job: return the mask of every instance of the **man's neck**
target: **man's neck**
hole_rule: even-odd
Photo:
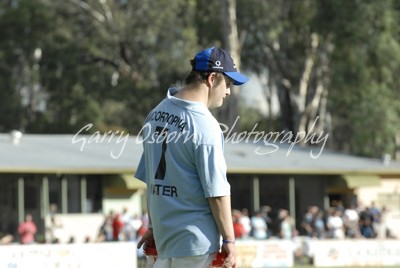
[[[187,85],[178,91],[174,96],[174,97],[189,101],[198,102],[203,103],[207,108],[208,106],[208,92],[209,90],[205,84],[198,84],[196,85]]]

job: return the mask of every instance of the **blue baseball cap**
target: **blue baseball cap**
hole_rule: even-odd
[[[250,79],[242,74],[238,72],[231,56],[228,52],[224,50],[219,48],[212,47],[201,51],[195,55],[194,61],[193,70],[197,71],[214,72],[219,72],[223,73],[229,77],[234,81],[234,85],[242,85]]]

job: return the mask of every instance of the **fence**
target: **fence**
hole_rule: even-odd
[[[238,255],[236,268],[257,267],[293,267],[297,261],[306,258],[311,259],[316,267],[364,266],[376,267],[400,265],[400,240],[369,240],[365,239],[339,240],[315,240],[301,237],[290,240],[243,240],[236,243]],[[0,247],[0,268],[29,268],[33,267],[50,268],[93,268],[143,268],[145,262],[142,256],[138,258],[138,254],[135,242],[107,242],[109,243],[67,244],[4,245]]]

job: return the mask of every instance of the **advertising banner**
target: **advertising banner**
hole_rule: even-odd
[[[0,246],[0,268],[30,268],[34,267],[47,268],[94,268],[107,268],[111,267],[128,268],[137,267],[137,254],[136,243],[122,242],[111,242],[107,243],[71,244],[57,244],[41,245],[12,245]]]
[[[400,244],[398,240],[366,240],[318,240],[310,241],[313,253],[314,253],[314,265],[319,267],[346,266],[371,266],[375,267],[382,266],[389,266],[400,265]]]
[[[238,264],[237,267],[292,267],[294,263],[293,252],[293,245],[292,241],[278,240],[265,240],[261,241],[253,240],[245,240],[241,241],[237,241],[236,245],[238,256],[237,260]]]

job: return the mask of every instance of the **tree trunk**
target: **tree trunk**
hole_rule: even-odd
[[[237,25],[236,18],[236,0],[221,0],[222,12],[221,16],[223,27],[223,41],[224,47],[231,55],[234,60],[237,69],[240,70],[240,43],[238,35]],[[238,115],[238,102],[239,88],[234,85],[231,89],[231,94],[228,101],[220,111],[218,118],[221,121],[232,127]],[[238,129],[240,120],[238,120],[233,129],[234,131]]]
[[[318,43],[314,43],[316,37],[312,37],[313,43],[311,50],[313,54],[309,55],[314,58],[315,64],[313,64],[313,80],[311,84],[309,82],[303,87],[306,87],[305,91],[301,89],[302,85],[302,81],[300,84],[300,95],[305,94],[304,96],[300,96],[300,100],[304,101],[304,106],[299,107],[304,110],[300,112],[300,119],[297,131],[303,133],[308,132],[311,126],[315,124],[313,132],[322,132],[325,128],[327,104],[327,97],[328,93],[327,86],[328,85],[327,72],[329,68],[329,60],[332,50],[329,37],[325,39],[325,41],[318,49]],[[307,94],[309,95],[309,101],[306,100]],[[316,87],[312,92],[311,87]],[[318,123],[316,121],[318,117]]]

